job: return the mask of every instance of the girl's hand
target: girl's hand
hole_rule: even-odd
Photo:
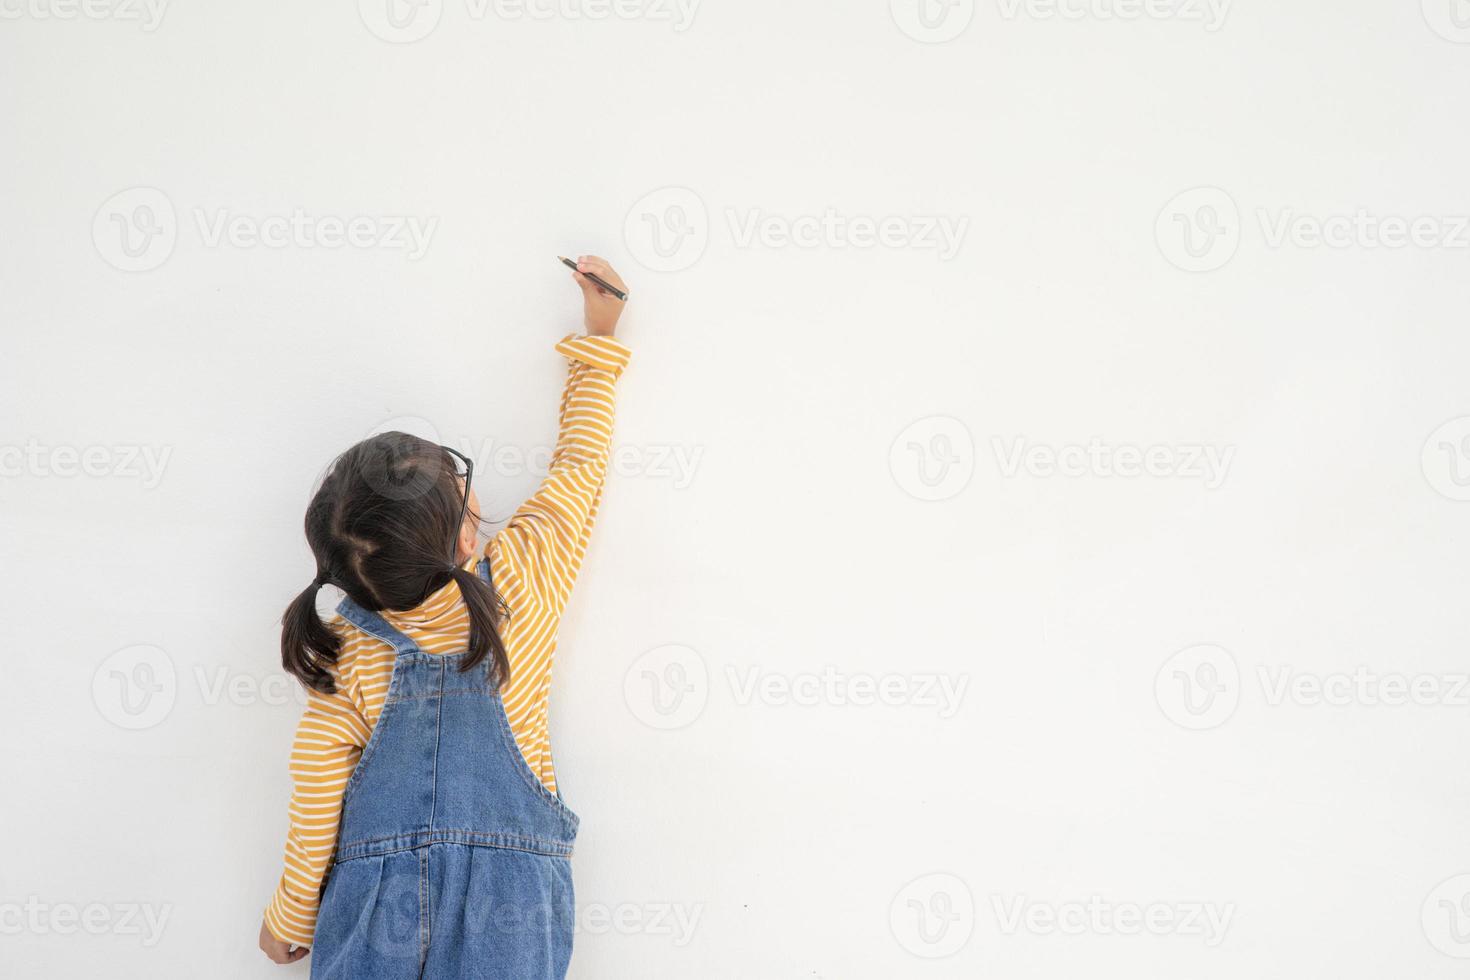
[[[587,333],[592,336],[613,336],[625,303],[603,289],[583,274],[591,273],[626,293],[627,288],[624,282],[605,260],[596,256],[584,255],[577,258],[577,270],[573,272],[573,277],[584,292],[584,320]]]
[[[259,943],[261,950],[274,962],[278,964],[287,964],[298,961],[308,955],[310,948],[297,946],[293,949],[291,944],[278,939],[272,934],[263,922],[260,930]]]

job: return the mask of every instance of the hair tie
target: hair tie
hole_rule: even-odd
[[[327,575],[320,573],[313,579],[313,586],[319,588],[326,584],[327,584]]]

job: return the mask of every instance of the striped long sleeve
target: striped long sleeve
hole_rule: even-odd
[[[312,690],[297,730],[289,765],[294,787],[289,807],[290,823],[286,843],[284,872],[264,916],[267,926],[278,939],[308,946],[312,943],[321,885],[329,868],[337,839],[343,792],[371,732],[371,725],[351,698],[340,689],[331,696]]]
[[[571,336],[555,348],[571,361],[560,405],[557,443],[546,480],[486,548],[495,582],[512,613],[502,627],[512,671],[502,695],[513,734],[529,769],[554,793],[556,785],[548,734],[549,685],[557,628],[586,549],[610,459],[615,384],[631,354],[615,339]],[[293,783],[284,872],[265,914],[266,926],[280,940],[307,946],[312,944],[320,893],[335,851],[344,789],[382,711],[395,660],[392,647],[337,620],[331,624],[344,640],[336,667],[337,694],[311,692],[293,744],[290,767]],[[456,584],[450,582],[414,610],[381,612],[388,621],[430,653],[450,653],[466,648],[469,620]]]
[[[629,349],[613,338],[571,336],[556,346],[572,362],[560,406],[558,437],[547,477],[535,494],[522,505],[488,547],[494,578],[512,610],[511,682],[503,696],[507,714],[527,764],[549,789],[556,791],[547,717],[551,670],[557,628],[584,557],[610,462],[615,385],[630,357]]]
[[[535,494],[522,505],[486,551],[525,590],[526,597],[544,606],[553,620],[562,614],[585,553],[610,460],[613,419],[614,385],[630,357],[627,348],[613,338],[571,336],[557,345],[557,350],[572,360],[560,407],[558,437],[547,478]]]

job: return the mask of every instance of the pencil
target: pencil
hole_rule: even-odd
[[[617,288],[594,274],[581,273],[587,278],[604,290],[614,296],[619,300],[626,302],[627,298],[627,293]],[[562,263],[574,270],[577,270],[577,263],[563,256],[556,256]]]

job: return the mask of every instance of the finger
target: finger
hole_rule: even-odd
[[[307,956],[311,950],[307,947],[296,947],[288,956],[286,962],[295,962]]]
[[[580,271],[596,275],[613,286],[621,290],[625,289],[624,283],[615,271],[606,262],[599,260],[586,262],[585,267],[579,266]]]

